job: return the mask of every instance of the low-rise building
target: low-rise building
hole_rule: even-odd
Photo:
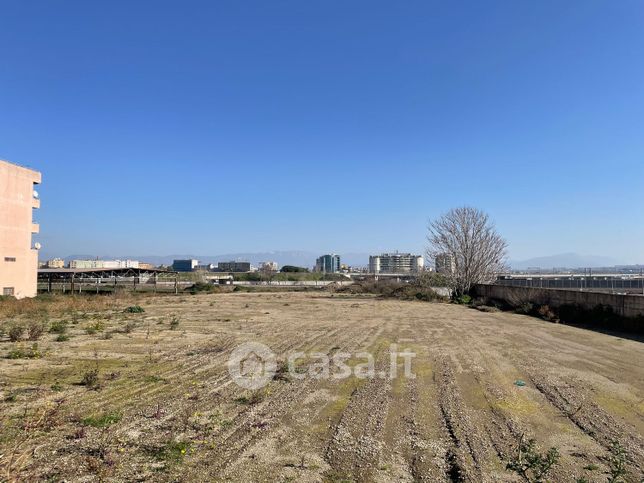
[[[417,273],[423,271],[424,265],[424,260],[422,256],[408,253],[399,253],[386,253],[369,257],[369,272],[376,274],[380,273],[387,274]]]
[[[215,270],[216,268],[217,267],[213,264],[200,264],[195,267],[196,272],[197,271],[205,271],[210,272]]]
[[[41,207],[35,186],[41,183],[41,173],[9,162],[0,160],[0,295],[13,296],[17,298],[32,297],[37,294],[38,244],[32,244],[32,235],[39,232],[39,225],[33,222],[33,210]]]
[[[63,259],[59,258],[56,258],[48,260],[44,263],[44,268],[55,269],[61,269],[65,267],[65,262]]]
[[[229,262],[218,262],[218,271],[225,272],[251,272],[251,266],[250,262],[240,261],[231,261]]]
[[[81,270],[88,269],[112,269],[135,268],[139,268],[139,262],[132,260],[71,260],[69,263],[69,268]]]
[[[178,260],[173,261],[172,269],[177,272],[191,272],[195,270],[199,263],[199,261],[194,259],[182,259]]]
[[[264,262],[260,262],[259,266],[259,270],[262,271],[272,271],[277,272],[279,267],[277,262],[273,261],[268,261]]]
[[[325,273],[335,273],[340,272],[341,267],[341,263],[340,256],[335,254],[327,254],[321,256],[316,260],[316,264],[315,271]]]

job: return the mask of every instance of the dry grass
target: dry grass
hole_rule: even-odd
[[[0,319],[20,317],[31,317],[58,316],[75,312],[90,312],[107,310],[120,305],[125,301],[138,300],[146,296],[127,292],[117,292],[112,295],[80,295],[46,294],[30,299],[17,300],[13,298],[5,298],[0,301]]]
[[[347,294],[292,292],[179,295],[175,296],[55,297],[0,304],[1,316],[25,324],[46,312],[49,323],[65,321],[67,341],[56,342],[57,333],[45,332],[38,338],[38,358],[6,358],[13,351],[27,357],[32,341],[11,342],[6,334],[0,338],[0,481],[78,480],[153,481],[325,481],[337,475],[353,481],[412,481],[422,476],[436,482],[459,472],[470,481],[511,481],[512,474],[504,468],[516,452],[517,434],[536,439],[542,448],[559,447],[560,462],[552,471],[552,481],[567,481],[569,475],[583,475],[586,467],[597,465],[596,476],[609,472],[610,443],[619,439],[626,453],[625,466],[631,476],[640,471],[644,411],[640,369],[644,364],[644,350],[640,343],[509,313],[485,313],[454,305]],[[286,374],[286,354],[294,351],[328,353],[371,351],[378,369],[389,366],[388,349],[391,343],[418,353],[412,364],[417,379],[335,380],[299,378],[309,370],[310,360],[298,360],[296,375]],[[226,364],[230,353],[240,343],[249,341],[266,343],[278,356],[278,374],[264,389],[252,392],[231,383]],[[126,313],[126,307],[142,305],[143,313]],[[354,355],[348,362],[350,368],[363,361]]]

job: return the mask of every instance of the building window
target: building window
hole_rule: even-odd
[[[4,257],[4,261],[7,262],[16,262],[16,258],[14,257]]]
[[[4,288],[3,289],[3,296],[14,296],[15,292],[15,291],[14,287],[6,287]]]

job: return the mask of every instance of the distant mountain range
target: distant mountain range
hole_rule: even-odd
[[[520,261],[510,261],[509,263],[512,269],[519,270],[524,270],[530,268],[540,268],[544,269],[555,268],[586,268],[611,267],[619,264],[619,262],[612,258],[603,256],[587,255],[582,255],[575,253],[566,253],[557,255],[538,257]]]
[[[323,254],[304,251],[274,251],[272,252],[244,253],[235,253],[216,255],[174,254],[164,256],[144,255],[99,255],[98,258],[108,260],[121,259],[137,260],[157,265],[171,265],[174,259],[196,259],[203,264],[231,261],[247,261],[256,266],[261,262],[268,261],[276,261],[280,266],[287,265],[292,265],[306,267],[314,267],[316,259]],[[364,253],[340,253],[342,263],[355,266],[364,266],[368,264],[369,255]],[[66,262],[78,259],[96,259],[97,255],[75,254],[64,258]],[[52,257],[45,257],[41,259],[54,258]]]

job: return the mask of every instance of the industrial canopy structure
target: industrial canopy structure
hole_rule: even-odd
[[[178,276],[177,272],[162,269],[146,268],[105,268],[77,269],[63,268],[61,269],[38,269],[38,276],[39,287],[46,283],[46,291],[51,292],[54,285],[61,286],[63,291],[69,283],[69,289],[74,292],[77,287],[81,290],[84,285],[92,284],[97,286],[111,284],[114,288],[126,285],[134,289],[144,281],[152,284],[155,290],[159,281],[172,281],[176,292],[177,288]]]

